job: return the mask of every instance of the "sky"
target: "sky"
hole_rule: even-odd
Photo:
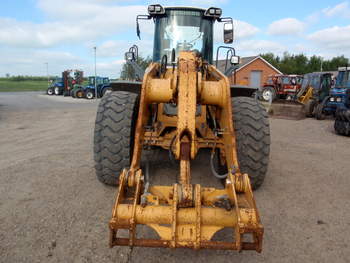
[[[223,8],[223,16],[231,16],[234,20],[235,40],[232,45],[240,56],[253,56],[261,53],[272,52],[281,56],[285,51],[294,54],[302,53],[308,56],[317,55],[326,58],[342,55],[350,58],[350,1],[325,0],[311,1],[300,0],[288,1],[269,0],[265,1],[257,0],[244,1],[216,0],[157,1],[119,0],[1,0],[0,13],[0,78],[7,74],[14,75],[27,75],[42,76],[46,75],[46,61],[51,76],[60,75],[64,69],[83,69],[86,75],[92,75],[94,71],[94,51],[92,47],[97,46],[97,75],[118,78],[124,59],[124,54],[133,43],[138,45],[142,56],[152,55],[153,37],[153,21],[141,21],[141,40],[137,39],[136,32],[135,19],[137,14],[147,14],[147,5],[157,3],[167,6],[191,6],[207,8],[213,6]],[[223,45],[222,24],[215,24],[215,46]]]

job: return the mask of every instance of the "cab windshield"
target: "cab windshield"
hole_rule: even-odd
[[[196,10],[167,9],[164,17],[157,18],[155,23],[155,33],[154,44],[153,61],[160,62],[165,54],[169,65],[171,59],[173,50],[175,51],[175,57],[178,57],[180,51],[196,51],[200,53],[204,59],[211,63],[212,63],[213,44],[213,21],[209,18],[204,17],[204,11]]]
[[[307,75],[305,75],[303,80],[302,83],[302,87],[303,89],[307,87],[308,86],[310,81],[310,77]]]
[[[336,82],[336,87],[345,87],[350,86],[350,71],[339,71]]]
[[[315,89],[319,89],[320,83],[320,76],[312,74],[308,75],[309,74],[305,75],[304,76],[302,84],[302,89],[304,89],[308,87],[309,86],[313,87]]]
[[[95,84],[95,77],[90,77],[89,80],[89,84],[92,86],[96,85]]]
[[[283,77],[282,80],[282,84],[286,84],[286,85],[290,84],[290,78],[288,77]]]

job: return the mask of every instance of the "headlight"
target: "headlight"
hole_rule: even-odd
[[[135,54],[132,52],[126,52],[125,55],[125,59],[128,61],[134,61],[135,59]]]
[[[342,102],[342,98],[340,97],[339,97],[335,100],[338,102]]]
[[[330,99],[331,102],[334,102],[335,100],[334,96],[333,98],[332,96]]]

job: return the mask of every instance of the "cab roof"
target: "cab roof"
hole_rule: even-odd
[[[189,6],[167,6],[163,8],[166,9],[186,9],[193,10],[204,11],[204,13],[207,9],[195,7]]]

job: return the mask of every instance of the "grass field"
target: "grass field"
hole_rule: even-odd
[[[5,79],[0,79],[0,92],[9,92],[30,91],[44,91],[47,89],[48,85],[47,80],[29,80],[17,81]]]

